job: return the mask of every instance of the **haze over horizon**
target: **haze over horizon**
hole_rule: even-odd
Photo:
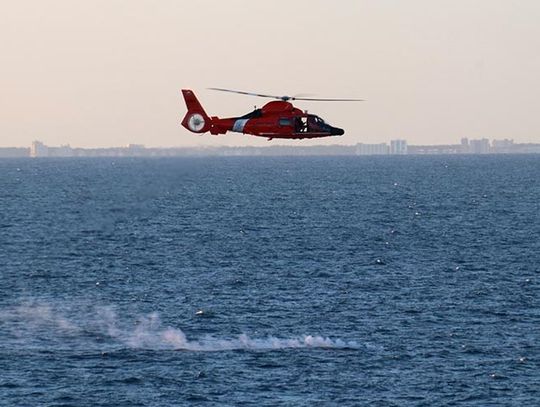
[[[145,0],[48,1],[26,0],[4,3],[0,19],[0,147],[27,146],[36,139],[51,145],[70,144],[75,147],[106,147],[136,143],[151,147],[296,145],[378,143],[402,137],[412,144],[454,144],[462,137],[499,139],[511,138],[518,142],[540,142],[537,92],[540,87],[540,2],[532,0],[516,2],[508,0],[413,0],[405,2],[390,0],[295,1],[251,2],[246,0],[189,2],[168,0],[157,2]],[[321,97],[364,98],[366,102],[352,103],[295,102],[299,106],[346,130],[345,136],[301,141],[273,140],[231,133],[224,136],[194,135],[179,125],[186,110],[179,90],[185,87],[194,90],[208,114],[222,117],[242,115],[265,103],[266,99],[209,91],[210,86],[273,94],[311,93]]]

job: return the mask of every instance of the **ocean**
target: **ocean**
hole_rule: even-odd
[[[175,405],[408,406],[540,406],[540,155],[487,156],[279,157],[118,158],[74,159],[0,159],[0,406],[171,406]]]

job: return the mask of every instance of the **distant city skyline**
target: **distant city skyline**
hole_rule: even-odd
[[[516,143],[511,139],[495,140],[462,138],[459,144],[437,145],[409,145],[407,140],[400,139],[390,140],[390,143],[378,143],[374,144],[358,143],[354,145],[327,145],[295,146],[275,144],[264,147],[250,146],[209,146],[158,148],[149,147],[139,144],[130,144],[121,147],[87,148],[70,147],[70,145],[50,146],[38,141],[32,142],[31,146],[26,148],[0,147],[0,158],[13,157],[136,157],[204,156],[257,155],[354,155],[358,156],[373,155],[429,155],[452,154],[540,154],[540,143]]]
[[[27,146],[37,138],[50,145],[72,144],[82,148],[119,146],[135,143],[151,147],[268,146],[266,139],[236,134],[196,136],[179,126],[186,109],[179,91],[183,88],[193,89],[210,116],[238,117],[265,103],[266,99],[213,92],[208,87],[221,87],[280,95],[310,93],[320,97],[363,98],[366,102],[354,103],[294,102],[300,108],[319,115],[332,124],[345,129],[345,135],[324,140],[282,141],[288,146],[373,144],[393,139],[405,139],[413,145],[451,144],[457,139],[513,139],[517,143],[540,143],[540,122],[536,89],[540,89],[540,3],[536,0],[442,0],[438,1],[342,0],[338,4],[327,0],[255,2],[246,0],[214,1],[97,0],[90,2],[75,0],[23,1],[3,4],[0,20],[0,147]]]

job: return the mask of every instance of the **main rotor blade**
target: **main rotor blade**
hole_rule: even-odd
[[[362,99],[346,99],[326,98],[312,98],[296,97],[292,97],[291,100],[295,100],[312,101],[366,101]]]
[[[262,94],[250,92],[235,90],[220,88],[212,88],[207,89],[213,90],[234,93],[245,95],[261,97],[270,98],[286,101],[292,100],[315,101],[365,101],[362,99],[347,99],[325,98],[314,98],[300,97],[300,93],[298,96],[281,96]]]
[[[282,99],[282,97],[280,96],[261,94],[256,93],[241,91],[237,90],[233,90],[221,88],[209,88],[207,89],[213,90],[227,92],[240,94],[254,96],[270,98],[278,99]]]

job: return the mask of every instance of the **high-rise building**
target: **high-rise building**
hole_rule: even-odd
[[[465,138],[461,138],[460,148],[460,152],[465,154],[470,152],[470,147],[468,138],[464,137]]]
[[[48,157],[49,153],[49,149],[46,145],[39,141],[33,141],[30,150],[30,156],[33,157]]]
[[[488,139],[484,138],[483,139],[471,140],[470,141],[470,152],[474,154],[485,154],[489,153],[490,148],[490,144]]]
[[[391,140],[390,147],[390,154],[399,155],[403,155],[407,154],[407,141],[405,140],[395,139],[397,140]]]

